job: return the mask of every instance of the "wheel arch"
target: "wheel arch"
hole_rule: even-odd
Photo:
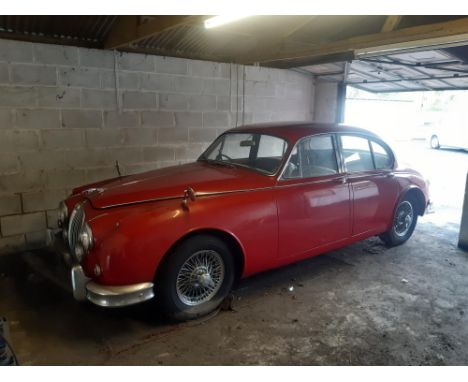
[[[211,228],[200,228],[187,233],[172,244],[170,248],[166,252],[157,267],[155,274],[155,280],[157,280],[160,273],[163,269],[168,258],[177,246],[178,245],[192,237],[199,235],[211,235],[221,240],[226,243],[231,251],[234,258],[235,268],[235,283],[237,284],[240,280],[244,271],[245,259],[244,250],[238,239],[233,234],[223,230]]]
[[[399,199],[398,204],[406,197],[410,197],[414,199],[416,202],[415,208],[417,213],[419,216],[423,216],[426,208],[426,198],[422,190],[417,187],[411,187],[408,189],[403,193],[401,198]]]

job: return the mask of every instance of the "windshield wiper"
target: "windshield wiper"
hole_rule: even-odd
[[[224,161],[220,161],[211,159],[204,158],[200,158],[199,160],[204,161],[211,164],[216,165],[232,168],[233,168],[237,167],[232,163]]]

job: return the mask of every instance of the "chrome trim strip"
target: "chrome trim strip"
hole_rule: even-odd
[[[205,197],[221,195],[226,194],[240,193],[249,192],[260,191],[267,190],[275,188],[275,186],[267,186],[269,187],[264,187],[248,189],[243,189],[226,191],[218,192],[199,192],[195,194],[198,197]]]
[[[87,299],[91,302],[102,307],[118,307],[136,304],[150,299],[154,297],[153,283],[148,282],[130,285],[120,286],[104,286],[91,281],[86,285],[87,295]]]
[[[183,199],[183,195],[179,195],[181,196],[173,196],[157,198],[148,199],[136,201],[129,202],[125,203],[121,203],[109,205],[102,207],[94,207],[101,210],[112,208],[115,207],[121,207],[125,206],[141,204],[146,203],[162,201],[178,199]]]
[[[346,184],[347,178],[347,176],[343,174],[335,174],[339,176],[336,176],[332,178],[331,178],[316,180],[314,180],[306,182],[301,182],[286,184],[284,184],[276,186],[276,188],[285,188],[297,186],[301,186],[308,185],[326,183],[331,182],[335,182],[339,180],[344,181],[343,184]],[[292,179],[285,179],[288,180],[300,180],[303,178],[294,178]]]
[[[291,184],[276,184],[272,186],[256,188],[246,189],[240,189],[227,191],[217,192],[196,192],[195,194],[196,198],[201,197],[217,196],[227,194],[239,193],[261,191],[273,189],[278,188],[288,187],[300,185],[307,185],[311,184],[329,182],[337,180],[342,178],[346,178],[346,174],[335,174],[339,176],[331,178]],[[175,196],[160,198],[149,199],[145,200],[125,203],[109,205],[104,207],[100,207],[101,210],[108,209],[115,207],[122,207],[132,205],[154,202],[172,200],[179,199],[183,200],[183,195],[179,196]],[[296,178],[292,179],[285,179],[289,181],[298,180],[303,180],[303,178]]]

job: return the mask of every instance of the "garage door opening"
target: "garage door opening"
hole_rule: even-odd
[[[374,93],[348,86],[344,122],[348,124],[362,127],[375,132],[391,144],[395,151],[400,165],[414,168],[421,172],[430,183],[431,198],[433,206],[424,220],[437,225],[451,228],[452,234],[449,238],[456,240],[462,211],[466,174],[468,166],[468,90],[427,91]]]

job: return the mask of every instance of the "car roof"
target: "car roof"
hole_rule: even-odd
[[[269,123],[255,124],[236,127],[229,130],[226,132],[241,133],[254,133],[271,135],[280,137],[292,143],[304,137],[316,134],[333,133],[354,133],[367,135],[376,138],[380,139],[376,134],[364,129],[341,124],[331,123],[292,122],[278,122],[276,123]]]

